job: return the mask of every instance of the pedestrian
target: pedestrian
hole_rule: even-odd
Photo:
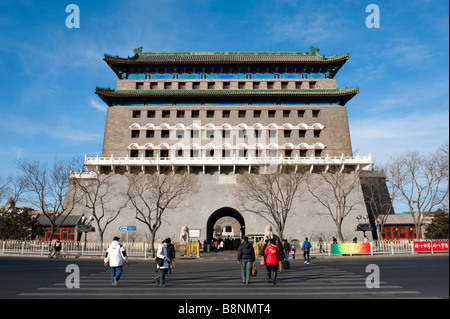
[[[310,242],[309,242],[307,237],[306,237],[301,249],[303,250],[304,256],[305,261],[304,264],[309,264],[310,262],[310,250],[312,246]]]
[[[215,240],[214,243],[215,252],[217,255],[218,250],[218,246],[219,244],[218,240]]]
[[[123,271],[122,268],[124,261],[128,264],[128,259],[125,248],[121,244],[119,241],[119,237],[115,236],[110,246],[107,250],[104,260],[104,266],[106,267],[108,263],[111,269],[111,280],[113,286],[117,286],[118,282],[120,279]]]
[[[167,256],[169,257],[170,261],[168,271],[169,274],[171,274],[172,268],[175,268],[175,248],[173,244],[171,242],[169,238],[169,241],[167,245]]]
[[[248,241],[248,237],[244,236],[243,241],[238,250],[237,257],[238,262],[241,266],[242,282],[248,285],[250,282],[250,278],[251,270],[255,261],[255,253],[253,245]]]
[[[276,284],[277,274],[277,268],[280,263],[282,259],[281,253],[278,245],[276,245],[273,239],[270,239],[269,244],[266,248],[264,253],[266,257],[266,265],[268,278],[268,282],[271,283]],[[273,272],[274,274],[273,279],[271,273]]]
[[[219,246],[219,251],[221,251],[223,253],[225,245],[224,241],[222,240],[221,239]]]
[[[61,252],[62,244],[59,238],[58,238],[55,243],[53,247],[53,251],[51,255],[51,259],[52,258],[56,255],[56,259],[57,258],[61,256]]]
[[[240,246],[240,240],[236,238],[234,241],[234,250],[237,251],[238,251],[238,250]]]
[[[367,239],[366,235],[364,235],[363,240],[364,243],[368,243],[368,237]]]
[[[286,238],[285,240],[284,238],[283,242],[283,246],[285,254],[285,259],[288,260],[289,258],[289,252],[291,247]]]
[[[266,260],[267,256],[265,254],[265,250],[266,248],[269,244],[269,239],[267,239],[266,238],[265,243],[262,250],[262,256],[264,260],[264,265],[266,265],[267,267]]]
[[[333,240],[332,238],[333,244],[337,244],[338,243],[337,239],[333,236]]]
[[[295,255],[296,251],[294,245],[292,245],[292,247],[290,251],[291,255],[293,260],[295,260]]]
[[[319,239],[319,249],[320,247],[319,253],[323,253],[324,252],[323,247],[323,240],[321,236]]]
[[[284,260],[285,258],[285,252],[280,241],[279,240],[275,240],[275,243],[277,246],[281,255],[281,260]]]
[[[157,253],[157,269],[159,270],[159,274],[160,275],[155,278],[155,282],[161,287],[166,287],[165,281],[166,275],[170,267],[170,263],[171,261],[168,255],[167,248],[168,244],[172,243],[170,238],[167,238],[159,245]]]

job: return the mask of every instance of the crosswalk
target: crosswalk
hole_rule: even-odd
[[[293,261],[291,269],[283,271],[278,277],[276,285],[268,283],[265,268],[258,265],[258,275],[251,278],[251,285],[243,285],[241,280],[240,267],[234,260],[211,260],[207,262],[179,260],[172,274],[167,276],[167,287],[163,288],[157,286],[154,280],[156,274],[149,265],[149,261],[136,262],[133,266],[127,266],[117,287],[111,285],[109,268],[105,268],[80,277],[80,288],[67,288],[65,282],[60,282],[22,293],[17,297],[32,298],[69,298],[73,299],[80,298],[132,298],[165,299],[169,298],[208,299],[234,299],[281,298],[285,299],[318,298],[344,299],[349,298],[420,298],[420,292],[406,289],[400,286],[381,281],[379,288],[373,288],[369,289],[366,285],[366,277],[327,265],[305,265],[300,261]]]

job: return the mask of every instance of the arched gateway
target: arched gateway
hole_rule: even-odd
[[[230,217],[237,221],[240,226],[240,231],[239,235],[245,235],[245,222],[243,217],[236,209],[229,207],[223,207],[213,212],[208,219],[207,224],[207,240],[209,243],[213,237],[214,239],[214,227],[219,219],[226,217]]]

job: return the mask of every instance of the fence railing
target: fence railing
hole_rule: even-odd
[[[50,254],[53,244],[53,242],[50,246],[48,242],[34,241],[0,240],[0,254],[10,254],[33,255],[45,256]],[[370,255],[418,254],[418,248],[414,249],[414,244],[418,242],[405,240],[394,241],[381,240],[368,242],[370,246]],[[61,251],[63,256],[73,256],[77,257],[84,256],[103,256],[110,243],[90,242],[63,242]],[[132,242],[124,244],[128,256],[141,257],[148,258],[152,256],[150,244],[146,242]],[[199,243],[195,242],[182,243],[174,242],[177,256],[201,257]],[[331,243],[327,242],[311,242],[310,255],[323,256],[332,256]],[[302,242],[290,242],[291,247],[294,246],[297,257],[302,255]],[[264,243],[260,242],[254,244],[256,256],[261,256]],[[419,241],[422,243],[429,243],[429,246],[433,246],[432,243],[441,242],[446,242],[447,251],[448,253],[448,239],[442,240],[429,240]],[[159,243],[155,243],[155,254],[158,247]],[[431,249],[429,252],[434,253],[439,251]]]
[[[0,254],[5,254],[38,255],[44,256],[50,254],[53,248],[53,243],[37,241],[0,240]],[[77,257],[84,256],[103,256],[110,245],[110,242],[106,242],[102,243],[98,242],[79,242],[63,241],[61,250],[62,256],[73,256]],[[152,256],[151,244],[145,242],[124,243],[128,256],[143,257],[147,258]],[[174,244],[176,249],[177,255],[189,257],[199,257],[200,251],[197,243],[193,242],[185,243],[179,243],[175,242]],[[155,255],[160,243],[155,243],[154,247]]]

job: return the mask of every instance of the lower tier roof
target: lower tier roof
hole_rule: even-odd
[[[115,90],[107,88],[96,87],[95,93],[106,103],[110,106],[117,105],[117,102],[125,100],[153,99],[176,98],[184,99],[185,98],[196,98],[200,99],[217,98],[233,99],[246,98],[278,98],[282,99],[291,98],[303,98],[314,99],[333,98],[343,105],[360,92],[358,87],[339,89],[321,89],[299,90],[264,90],[260,89],[252,90]]]

